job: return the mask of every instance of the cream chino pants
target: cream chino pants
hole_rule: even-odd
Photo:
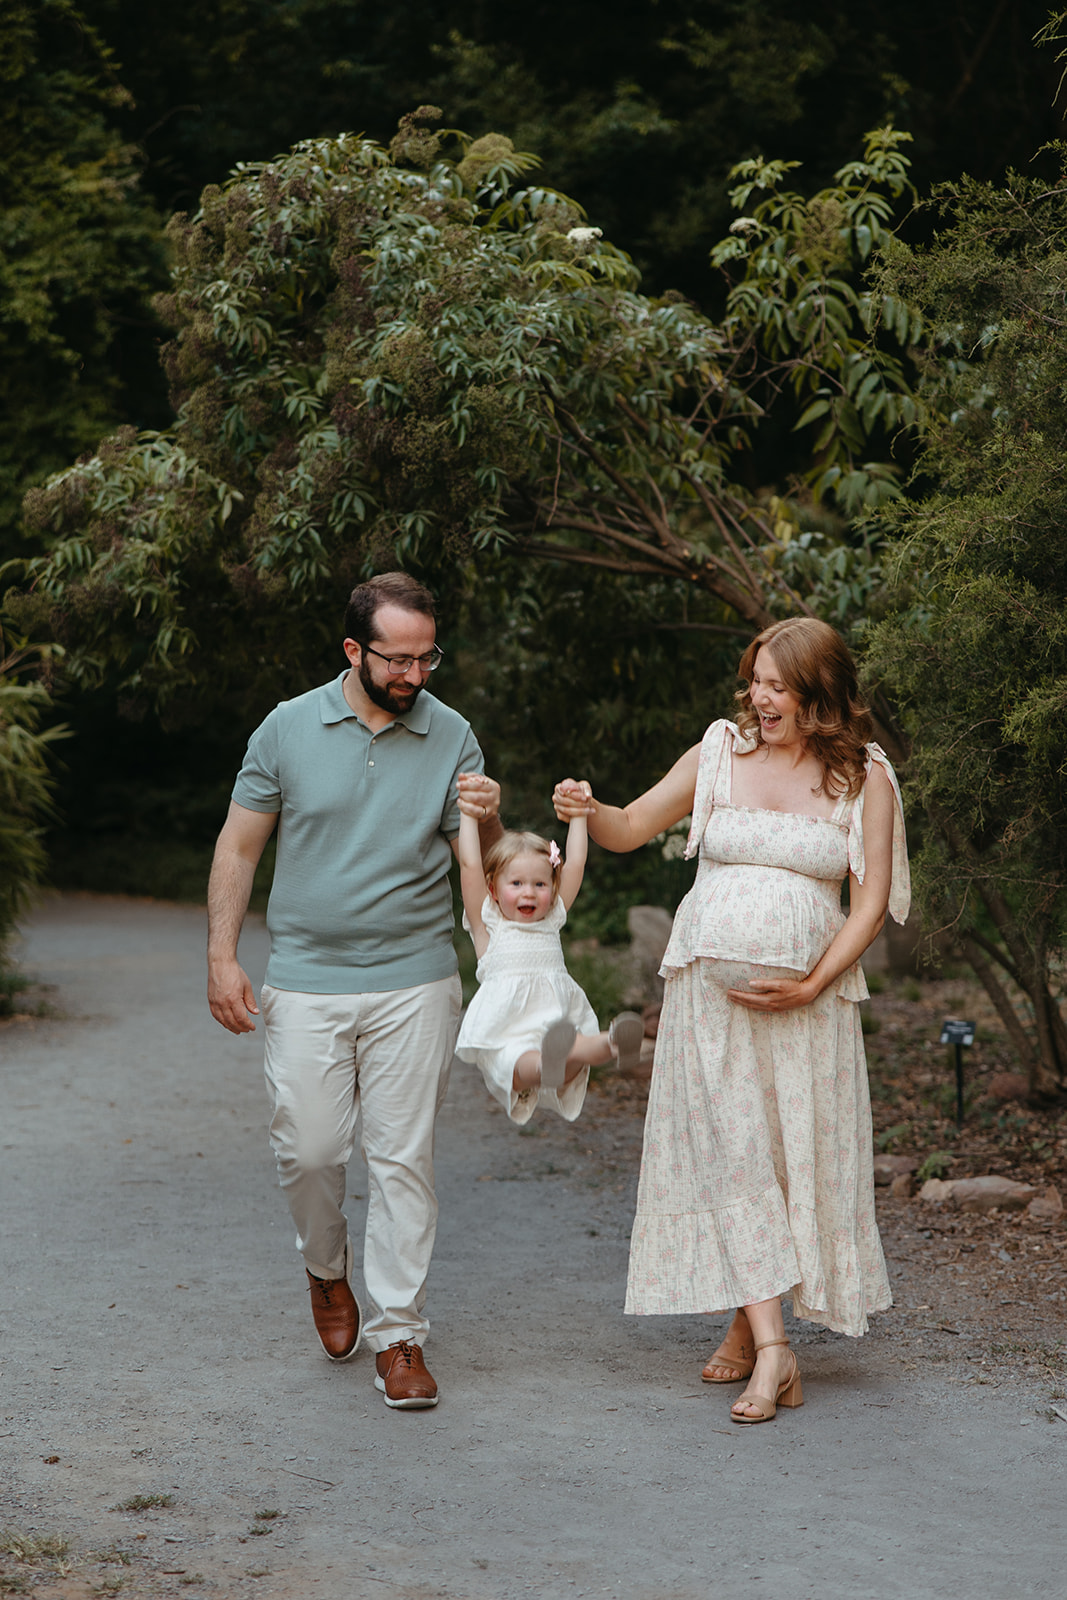
[[[433,1166],[435,1121],[446,1092],[461,1010],[461,984],[456,976],[401,990],[364,994],[311,994],[263,987],[261,1001],[265,1027],[265,1075],[273,1106],[270,1139],[307,1270],[318,1278],[337,1279],[346,1276],[347,1224],[343,1209],[347,1164],[354,1150],[358,1113],[362,1113],[361,1152],[368,1168],[369,1190],[364,1246],[364,1283],[373,1306],[363,1337],[375,1353],[402,1339],[422,1344],[430,1327],[423,1310],[438,1213]]]

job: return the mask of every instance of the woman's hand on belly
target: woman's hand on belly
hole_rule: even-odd
[[[748,988],[727,990],[727,996],[733,1002],[757,1010],[767,1012],[782,1012],[810,1004],[817,996],[818,990],[808,979],[752,979]]]

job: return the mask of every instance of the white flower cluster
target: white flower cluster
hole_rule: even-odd
[[[734,234],[741,234],[746,235],[753,232],[761,231],[761,223],[754,217],[741,216],[730,224],[729,231]]]
[[[586,249],[603,236],[601,228],[592,227],[572,227],[566,235],[568,241],[580,248]]]
[[[660,845],[662,858],[666,861],[683,859],[692,822],[691,816],[687,816],[666,830],[656,835],[651,842]]]

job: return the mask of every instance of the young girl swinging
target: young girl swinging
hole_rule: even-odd
[[[506,832],[488,849],[483,866],[478,825],[483,806],[465,799],[461,784],[459,794],[461,817],[458,844],[465,926],[471,935],[478,961],[479,989],[468,1009],[457,1041],[457,1056],[479,1067],[490,1091],[517,1124],[527,1121],[542,1100],[569,1121],[578,1117],[585,1097],[590,1067],[617,1057],[621,1068],[637,1064],[644,1030],[641,1018],[630,1011],[621,1014],[602,1032],[588,999],[566,970],[560,933],[583,880],[587,850],[586,817],[576,817],[569,825],[565,862],[556,844],[529,832]]]

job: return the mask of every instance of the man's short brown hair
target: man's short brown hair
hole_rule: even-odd
[[[374,617],[382,605],[393,605],[405,610],[424,615],[435,621],[435,605],[433,597],[428,589],[404,571],[394,571],[378,575],[356,587],[349,598],[344,619],[345,635],[365,648],[369,646],[373,633]]]

